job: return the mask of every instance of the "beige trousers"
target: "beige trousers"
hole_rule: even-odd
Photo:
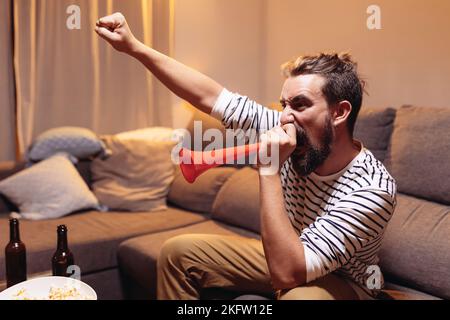
[[[233,236],[229,236],[198,234],[176,236],[165,242],[161,251],[157,267],[157,298],[163,300],[180,299],[185,300],[200,299],[202,290],[210,288],[221,288],[229,290],[254,294],[270,295],[275,293],[271,283],[270,277],[261,241]],[[333,300],[358,299],[357,295],[348,282],[336,275],[330,274],[305,285],[293,289],[277,291],[276,295],[277,299],[296,300]]]

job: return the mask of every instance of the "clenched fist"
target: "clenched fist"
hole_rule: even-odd
[[[132,33],[128,25],[124,16],[120,13],[114,13],[114,14],[101,18],[96,22],[95,30],[97,34],[108,42],[117,50],[121,52],[127,53],[131,53],[134,49],[137,46],[138,42]]]
[[[297,145],[296,136],[296,129],[293,123],[289,123],[282,126],[275,127],[261,136],[261,140],[259,152],[259,163],[260,173],[267,175],[271,175],[277,173],[280,168],[289,157],[295,149]]]

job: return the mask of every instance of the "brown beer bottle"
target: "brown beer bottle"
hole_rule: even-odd
[[[52,266],[53,276],[62,276],[69,277],[72,275],[67,272],[68,267],[74,264],[74,258],[72,253],[69,249],[68,246],[67,233],[68,229],[65,225],[61,225],[57,227],[57,248],[53,256],[52,261]]]
[[[16,284],[27,280],[26,253],[26,248],[24,244],[20,239],[19,228],[19,221],[16,219],[10,219],[10,241],[5,248],[6,275],[7,281],[7,287],[10,287]]]

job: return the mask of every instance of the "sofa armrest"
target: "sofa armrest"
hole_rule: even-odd
[[[4,214],[8,214],[11,212],[17,212],[18,210],[16,206],[9,201],[8,200],[7,198],[0,194],[0,215]]]
[[[5,179],[14,174],[20,171],[25,168],[25,163],[23,162],[15,162],[10,161],[6,162],[0,162],[0,181]],[[0,193],[0,214],[3,214],[8,213],[12,211],[17,211],[17,208],[9,201],[2,195]]]
[[[0,181],[7,178],[12,175],[20,171],[25,168],[25,163],[23,162],[19,162],[8,161],[4,162],[0,162]]]

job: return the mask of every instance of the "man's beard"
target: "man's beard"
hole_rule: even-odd
[[[291,156],[291,158],[294,170],[301,176],[306,176],[311,173],[325,161],[331,152],[331,146],[334,137],[334,133],[330,117],[326,121],[324,128],[324,133],[321,139],[319,147],[314,146],[302,128],[298,128],[297,133],[297,147]]]

